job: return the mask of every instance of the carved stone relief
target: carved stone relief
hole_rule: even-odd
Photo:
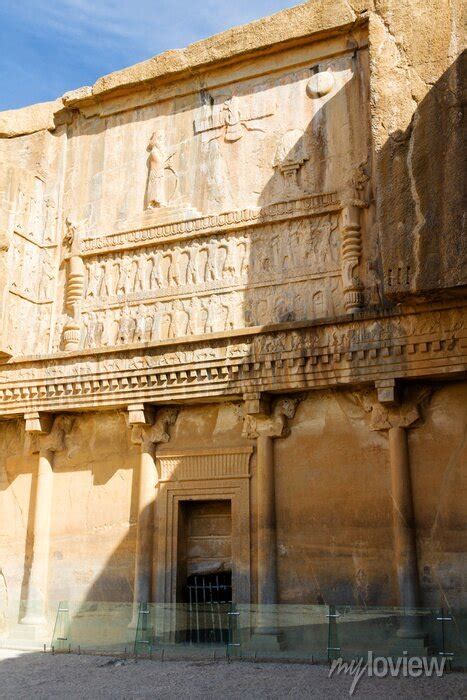
[[[82,304],[83,322],[81,347],[161,340],[222,331],[251,326],[321,317],[344,311],[340,285],[340,237],[337,215],[331,214],[257,228],[250,231],[234,231],[229,234],[195,238],[189,241],[85,258],[85,280]]]

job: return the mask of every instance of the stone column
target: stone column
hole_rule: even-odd
[[[280,643],[277,627],[277,611],[275,607],[278,603],[277,560],[275,480],[274,449],[274,439],[284,437],[290,433],[286,420],[293,418],[298,401],[294,399],[281,399],[276,403],[272,412],[268,403],[263,398],[245,401],[244,437],[256,439],[257,469],[257,505],[258,509],[257,530],[257,569],[258,583],[257,600],[259,606],[258,622],[254,642],[270,649],[279,648]]]
[[[63,346],[64,350],[76,350],[79,346],[81,331],[81,303],[84,291],[85,277],[85,266],[82,258],[80,254],[80,236],[78,232],[78,226],[68,218],[65,223],[67,230],[63,240],[63,246],[65,250],[65,260],[68,260],[66,291],[65,300],[67,311],[67,319],[63,329]]]
[[[170,437],[168,431],[169,426],[174,424],[178,413],[178,409],[160,409],[157,413],[150,407],[139,404],[129,406],[129,423],[132,428],[132,442],[140,445],[140,455],[137,478],[138,482],[137,520],[136,541],[135,568],[133,602],[133,613],[130,627],[136,627],[138,620],[138,611],[140,603],[149,603],[151,596],[151,576],[154,555],[153,546],[154,508],[158,478],[155,461],[157,444],[169,442]]]
[[[416,533],[408,443],[408,430],[419,425],[421,417],[416,403],[407,402],[397,406],[397,393],[385,382],[384,385],[377,385],[379,404],[373,405],[371,426],[373,430],[387,430],[388,435],[391,476],[391,485],[394,551],[394,563],[397,577],[398,591],[398,606],[409,609],[417,608],[420,604],[419,584],[417,556]],[[400,637],[413,638],[422,636],[417,617],[405,616],[398,632]]]
[[[67,416],[57,416],[54,421],[50,414],[31,413],[25,415],[26,433],[29,437],[31,442],[30,446],[33,453],[38,455],[37,475],[33,477],[36,483],[31,493],[35,495],[33,509],[32,553],[27,590],[25,615],[21,620],[21,624],[28,625],[40,626],[46,623],[46,611],[49,557],[50,545],[50,527],[52,511],[53,483],[53,468],[54,456],[57,451],[64,449],[65,435],[71,431],[73,419]]]

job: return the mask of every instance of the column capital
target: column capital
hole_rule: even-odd
[[[30,442],[27,446],[27,451],[34,453],[44,450],[48,450],[53,453],[61,451],[65,448],[65,438],[71,431],[74,421],[74,416],[63,414],[55,416],[36,412],[25,414],[24,418],[26,423],[25,430]]]
[[[158,410],[154,417],[154,421],[152,425],[148,425],[140,423],[136,423],[132,424],[131,441],[135,444],[145,445],[149,444],[166,443],[171,439],[168,431],[169,427],[175,424],[179,411],[175,406],[168,408],[162,408]]]
[[[429,402],[432,391],[431,386],[410,385],[399,387],[396,380],[385,380],[376,383],[376,396],[374,391],[357,392],[354,396],[356,401],[369,416],[370,420],[370,429],[374,431],[382,431],[397,427],[404,428],[414,428],[419,427],[423,419],[421,408]]]
[[[244,424],[242,433],[245,438],[256,438],[263,436],[274,438],[285,437],[291,432],[288,425],[288,420],[294,417],[297,406],[299,402],[299,398],[292,398],[286,397],[276,401],[270,414],[268,415],[260,412],[248,413],[249,401],[245,401],[245,413]]]
[[[420,426],[421,416],[419,405],[408,403],[393,407],[377,402],[372,406],[370,428],[374,431],[388,430],[397,427],[405,428],[416,427]]]

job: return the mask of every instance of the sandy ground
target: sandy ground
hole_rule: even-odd
[[[162,661],[143,659],[126,661],[110,657],[71,654],[25,653],[0,649],[0,699],[5,700],[64,698],[80,699],[109,698],[127,699],[138,698],[201,698],[205,699],[254,698],[280,699],[287,698],[347,698],[352,678],[343,676],[328,678],[328,667],[319,665],[258,663],[233,661],[229,664],[225,661]],[[397,679],[389,678],[379,679],[363,677],[353,697],[360,698],[466,698],[467,677],[459,673],[450,673],[441,678]]]

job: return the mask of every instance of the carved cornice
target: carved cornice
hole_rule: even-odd
[[[336,324],[289,324],[269,329],[254,328],[240,334],[199,337],[195,343],[187,341],[137,346],[124,350],[106,352],[96,351],[84,354],[4,365],[0,367],[0,415],[6,417],[40,410],[49,412],[74,409],[118,408],[138,403],[165,403],[230,396],[237,399],[249,393],[303,391],[309,389],[372,383],[386,379],[450,376],[463,376],[467,368],[467,334],[463,328],[463,309],[445,309],[432,314],[425,313],[342,320]]]

